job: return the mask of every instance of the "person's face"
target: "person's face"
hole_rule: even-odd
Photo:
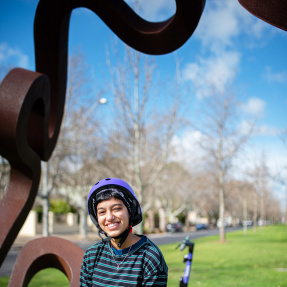
[[[129,220],[129,214],[127,208],[121,200],[115,198],[111,198],[111,199],[100,202],[97,206],[97,212],[98,222],[103,231],[110,236],[115,237],[119,235],[123,232],[128,228]]]

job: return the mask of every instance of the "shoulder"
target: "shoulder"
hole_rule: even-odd
[[[97,242],[91,246],[85,251],[88,252],[96,250],[101,249],[106,246],[105,242],[101,241],[99,241]]]
[[[145,247],[144,245],[146,253],[150,254],[156,257],[163,257],[162,253],[157,245],[149,239],[150,238],[144,237],[146,238],[145,243]]]
[[[167,266],[164,257],[162,253],[156,244],[152,242],[149,238],[146,237],[146,239],[145,243],[142,247],[142,252],[143,250],[144,256],[145,268],[151,273],[160,271],[162,272],[166,272],[167,274]]]
[[[98,253],[104,253],[108,252],[108,248],[106,243],[102,241],[100,241],[91,246],[87,249],[84,255],[84,260],[91,260],[97,256],[100,254]]]

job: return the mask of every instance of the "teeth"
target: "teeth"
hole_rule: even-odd
[[[112,227],[117,225],[117,223],[112,223],[114,224],[110,224],[107,226]]]

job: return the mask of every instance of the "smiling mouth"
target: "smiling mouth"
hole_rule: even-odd
[[[117,222],[115,223],[114,223],[106,225],[109,229],[112,229],[118,226],[120,224]]]

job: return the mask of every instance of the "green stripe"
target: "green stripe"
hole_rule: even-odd
[[[103,280],[107,280],[113,282],[119,282],[124,283],[133,284],[137,281],[133,281],[121,279],[117,278],[119,279],[115,279],[99,276],[93,276],[95,277]],[[118,274],[117,273],[118,277],[122,277],[122,276]],[[93,280],[94,284],[95,283],[97,282]],[[113,284],[112,286],[114,286]]]
[[[138,277],[138,273],[136,274],[123,273],[119,274],[118,272],[114,273],[109,271],[105,271],[101,269],[96,268],[93,270],[99,272],[97,273],[102,273],[107,274],[111,276],[114,276],[112,275],[123,277],[121,276],[130,277],[132,278],[133,276],[134,278],[137,277]],[[95,275],[92,276],[95,277],[93,276],[100,278],[99,276]],[[128,270],[134,270],[132,269],[125,269]],[[123,270],[122,267],[121,270]],[[116,269],[118,268],[113,268]]]

